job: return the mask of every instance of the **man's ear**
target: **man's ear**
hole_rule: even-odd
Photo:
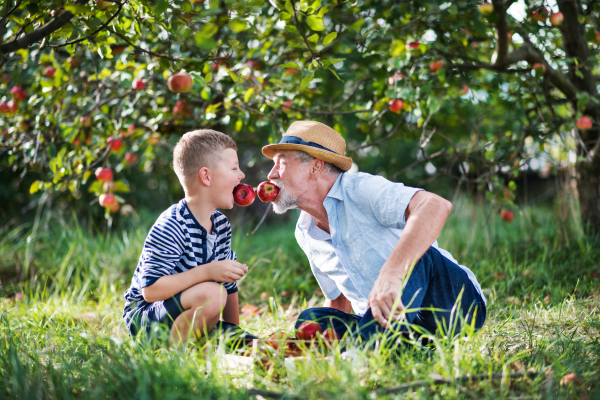
[[[314,159],[310,170],[311,175],[312,175],[316,177],[319,173],[319,172],[323,170],[324,166],[324,161],[318,159]]]
[[[209,187],[211,186],[211,177],[210,170],[206,167],[202,167],[198,172],[198,177],[200,181],[204,186]]]

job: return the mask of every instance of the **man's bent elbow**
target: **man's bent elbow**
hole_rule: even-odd
[[[452,203],[449,201],[445,199],[442,199],[442,208],[445,212],[447,217],[451,212],[452,208]]]

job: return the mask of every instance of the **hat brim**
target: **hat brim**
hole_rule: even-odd
[[[275,144],[264,146],[262,149],[263,156],[264,155],[272,160],[277,151],[303,151],[316,158],[334,165],[344,171],[348,171],[352,165],[352,158],[344,156],[335,153],[309,146],[298,144],[288,144]]]

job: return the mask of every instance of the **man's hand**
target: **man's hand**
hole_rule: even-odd
[[[383,268],[371,291],[369,297],[369,306],[374,317],[379,324],[384,328],[388,327],[390,320],[400,321],[405,314],[400,312],[405,309],[400,298],[400,289],[402,284],[402,280],[392,274],[386,273]]]
[[[209,269],[209,275],[210,279],[215,280],[219,282],[231,283],[239,280],[248,272],[248,268],[246,264],[242,264],[236,261],[232,260],[223,260],[209,263],[207,266]]]

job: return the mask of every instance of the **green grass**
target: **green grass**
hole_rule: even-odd
[[[370,399],[374,391],[426,379],[432,384],[397,394],[378,394],[379,398],[600,398],[600,286],[593,274],[600,273],[600,238],[586,238],[562,205],[556,209],[525,209],[512,224],[503,224],[493,210],[458,201],[439,241],[461,263],[472,268],[488,296],[488,318],[484,329],[455,338],[436,338],[435,349],[425,350],[412,346],[399,353],[382,346],[375,350],[354,349],[354,360],[342,359],[339,346],[331,351],[312,349],[304,360],[293,365],[274,355],[271,368],[257,368],[252,375],[243,376],[220,365],[227,347],[221,337],[177,350],[158,349],[155,344],[129,338],[122,321],[123,292],[129,283],[146,233],[154,218],[145,216],[129,228],[106,234],[92,232],[72,219],[50,218],[33,225],[7,226],[0,231],[0,273],[2,298],[0,308],[0,398],[98,399],[109,398],[248,398],[248,387],[305,398]],[[255,236],[246,236],[244,228],[234,227],[234,249],[251,270],[240,284],[241,306],[249,302],[261,308],[261,315],[241,318],[244,328],[263,338],[280,329],[292,334],[294,320],[302,309],[323,302],[305,256],[295,243],[292,223],[261,228]],[[433,385],[433,377],[455,378],[470,375],[508,373],[529,370],[539,375],[531,377]],[[560,385],[561,378],[572,372],[578,377],[571,383]],[[17,300],[13,294],[22,290],[25,299]]]

